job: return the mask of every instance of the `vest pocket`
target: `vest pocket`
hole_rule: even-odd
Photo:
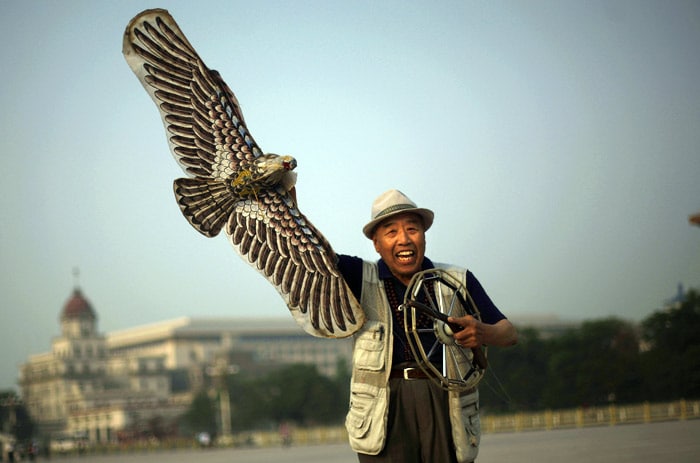
[[[375,321],[366,321],[365,325],[355,340],[355,346],[353,350],[353,365],[360,369],[372,371],[380,371],[384,369],[384,352],[386,329],[383,323]]]
[[[345,422],[350,444],[354,451],[374,455],[380,452],[384,445],[385,439],[385,418],[388,404],[386,396],[387,392],[385,388],[380,388],[364,383],[351,383],[350,406]]]
[[[466,432],[468,441],[468,449],[465,449],[471,459],[466,461],[474,460],[478,454],[481,434],[481,428],[479,411],[478,394],[478,390],[477,392],[460,397],[460,402],[462,418]]]
[[[346,418],[346,428],[349,434],[354,438],[359,439],[364,437],[369,430],[372,419],[371,414],[375,407],[374,406],[376,399],[377,388],[364,384],[359,383],[353,385],[353,390],[351,391],[350,404],[350,408]]]

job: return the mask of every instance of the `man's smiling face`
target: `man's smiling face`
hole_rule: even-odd
[[[374,231],[373,241],[375,248],[394,276],[407,286],[413,275],[421,269],[425,251],[425,234],[423,221],[419,215],[409,212],[388,218],[379,224]]]

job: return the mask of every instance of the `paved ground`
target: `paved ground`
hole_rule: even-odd
[[[487,435],[483,437],[481,453],[477,463],[515,462],[562,463],[640,463],[644,462],[665,463],[700,463],[700,420],[688,420],[649,424],[594,427],[582,429],[559,430]]]
[[[478,463],[531,462],[546,463],[550,462],[565,463],[641,463],[645,462],[664,463],[700,463],[700,420],[690,420],[638,425],[624,425],[565,430],[494,434],[484,435]],[[158,462],[177,463],[267,463],[275,462],[299,463],[355,463],[358,459],[346,444],[301,447],[255,449],[236,449],[184,450],[180,451],[106,456],[90,456],[70,458],[53,457],[50,461],[62,463],[154,463]]]

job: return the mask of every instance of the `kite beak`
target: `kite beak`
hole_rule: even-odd
[[[297,165],[296,159],[290,156],[286,156],[283,161],[283,168],[288,171],[295,169]]]

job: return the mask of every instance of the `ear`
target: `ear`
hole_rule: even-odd
[[[376,232],[374,236],[372,239],[374,246],[376,252],[379,253],[379,248],[378,241],[376,237]]]

